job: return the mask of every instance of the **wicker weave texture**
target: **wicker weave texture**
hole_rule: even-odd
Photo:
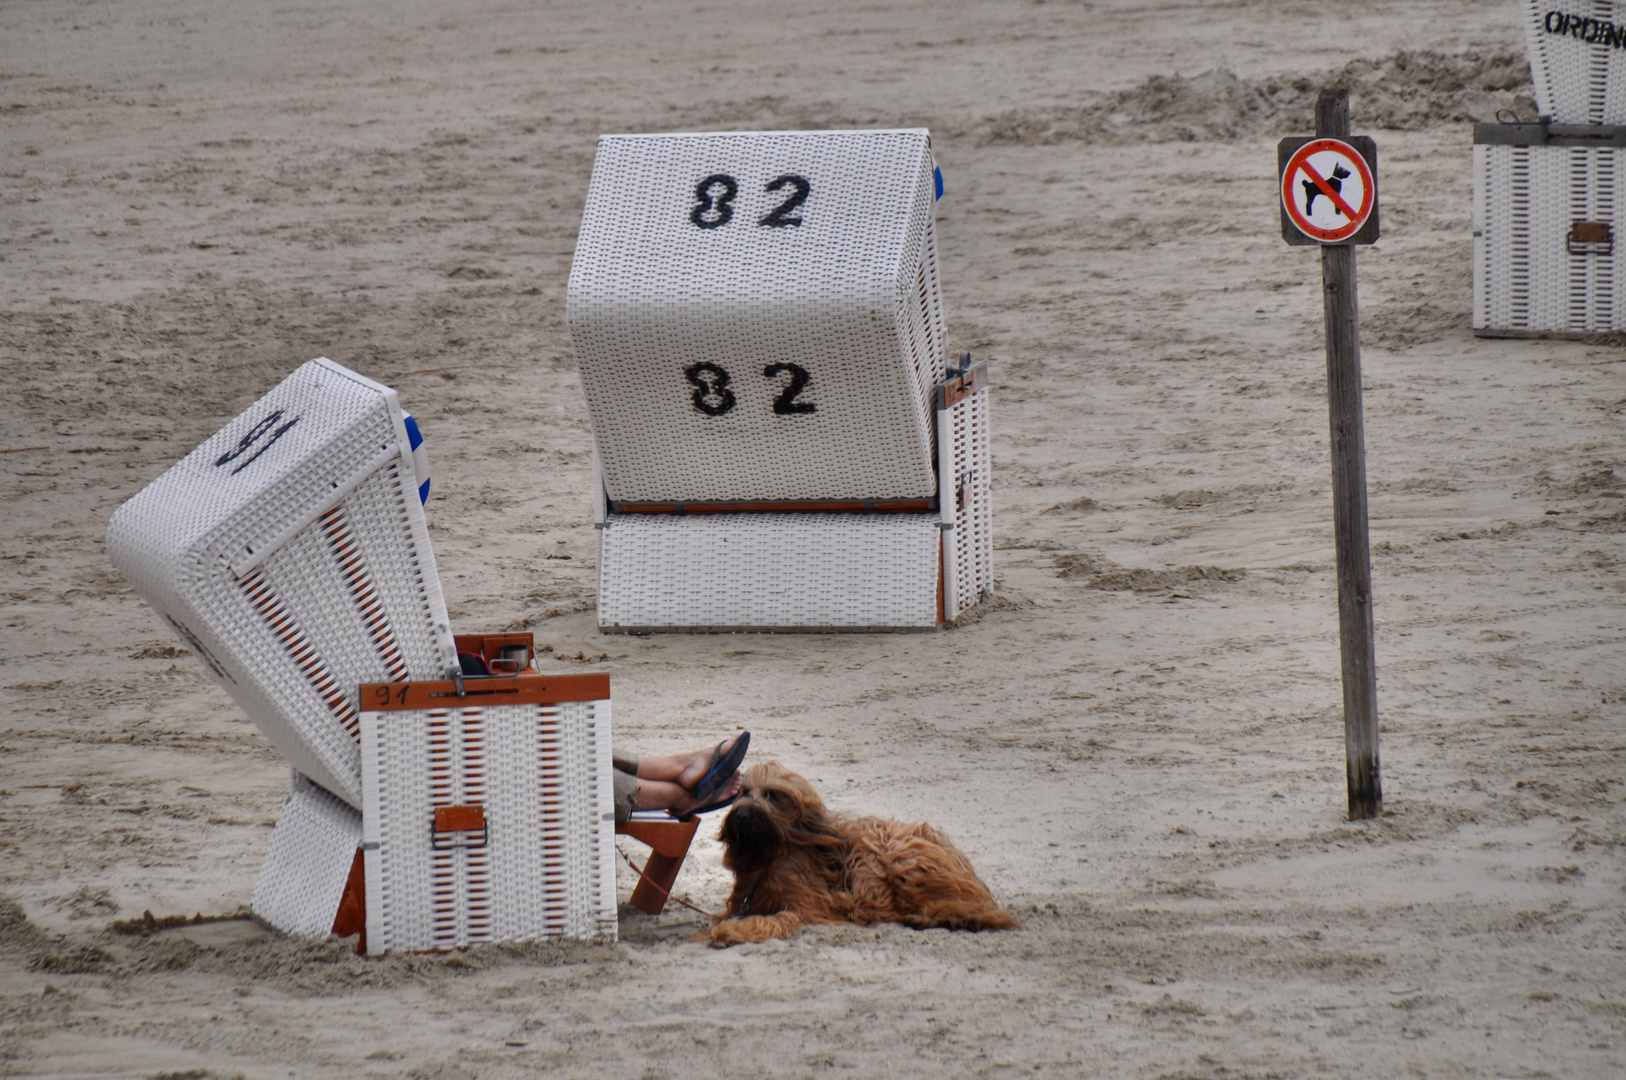
[[[946,428],[950,450],[952,494],[955,502],[955,529],[945,531],[945,617],[951,619],[993,591],[991,465],[988,420],[988,390],[984,389],[969,396],[939,416],[939,428]]]
[[[609,135],[600,139],[569,280],[567,315],[608,495],[613,500],[800,500],[919,497],[934,493],[930,392],[944,370],[945,346],[934,237],[934,170],[927,131]]]
[[[1611,26],[1626,30],[1626,5],[1604,0],[1577,0],[1558,6],[1547,0],[1521,0],[1525,37],[1538,113],[1564,124],[1626,124],[1626,49],[1612,43]]]
[[[402,412],[395,392],[323,358],[305,363],[263,398],[118,509],[108,527],[108,549],[113,562],[219,679],[229,694],[299,771],[356,806],[361,805],[356,691],[359,683],[439,678],[455,655]]]
[[[1626,168],[1626,149],[1600,147],[1476,145],[1473,149],[1474,211],[1473,326],[1478,331],[1519,333],[1594,333],[1626,328],[1626,320],[1613,300],[1625,285],[1623,260],[1614,258],[1611,245],[1569,243],[1572,225],[1578,222],[1610,225],[1611,231],[1626,220],[1626,185],[1618,178]]]
[[[254,916],[283,933],[320,938],[330,934],[363,832],[361,812],[294,773],[291,790],[277,821],[252,899],[251,910]]]
[[[511,705],[362,713],[368,952],[446,950],[490,942],[571,939],[613,942],[617,932],[610,739],[610,702],[606,700],[545,705]],[[433,832],[437,807],[483,806],[486,834]]]
[[[937,514],[760,513],[681,516],[612,514],[599,534],[599,625],[605,631],[770,629],[791,630],[927,629],[936,625],[937,615],[940,532]]]

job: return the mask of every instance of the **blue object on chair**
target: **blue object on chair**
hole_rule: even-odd
[[[415,477],[420,479],[419,490],[421,504],[426,504],[431,482],[428,469],[427,456],[422,435],[416,421],[409,413],[404,413],[404,422],[412,452]]]
[[[944,193],[944,185],[941,170],[934,165],[934,174],[935,194],[934,199],[941,199]]]

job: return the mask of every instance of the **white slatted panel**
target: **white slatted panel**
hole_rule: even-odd
[[[363,833],[361,813],[295,774],[290,794],[281,811],[252,897],[251,910],[255,917],[282,932],[300,936],[322,938],[330,934]]]
[[[1620,180],[1626,149],[1607,147],[1477,145],[1474,149],[1475,250],[1474,263],[1474,329],[1494,333],[1591,334],[1626,328],[1626,312],[1614,299],[1626,285],[1626,260],[1601,244],[1570,250],[1569,239],[1573,223],[1609,224],[1619,243],[1619,224],[1626,221],[1626,185]]]
[[[599,544],[599,624],[603,630],[860,630],[927,629],[936,625],[940,542],[937,514],[764,513],[679,516],[630,514],[610,515]]]
[[[362,714],[365,815],[367,942],[369,953],[457,949],[488,942],[558,940],[614,941],[617,932],[609,700],[546,705],[461,706]],[[472,804],[484,806],[489,839],[483,847],[460,842],[437,847],[432,837],[435,808]]]

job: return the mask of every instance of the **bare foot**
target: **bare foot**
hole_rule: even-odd
[[[713,751],[698,751],[691,754],[679,756],[687,759],[677,778],[677,782],[683,787],[692,790],[712,767]],[[726,756],[740,737],[736,735],[722,743],[716,751],[718,760]]]
[[[641,780],[670,782],[691,791],[712,768],[713,750],[709,749],[658,757],[640,758],[637,775]],[[736,735],[722,743],[719,757],[724,756],[732,749],[740,736]]]

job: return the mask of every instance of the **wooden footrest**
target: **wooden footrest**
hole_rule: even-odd
[[[615,829],[617,835],[626,835],[647,845],[651,850],[640,876],[640,880],[630,898],[631,903],[652,916],[661,913],[699,825],[699,817],[687,821],[669,820],[634,820]]]

